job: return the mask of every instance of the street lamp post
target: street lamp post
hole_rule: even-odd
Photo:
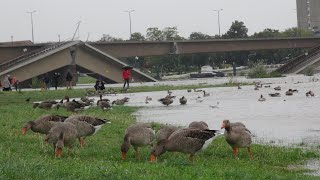
[[[136,11],[134,10],[128,10],[123,12],[127,12],[129,16],[130,30],[130,39],[132,34],[131,23],[131,12]]]
[[[32,41],[34,44],[34,36],[33,23],[33,13],[37,12],[34,10],[32,11],[29,12],[29,11],[26,13],[30,13],[31,17],[32,33]]]
[[[215,11],[218,13],[218,22],[219,34],[219,38],[221,36],[220,31],[220,11],[223,11],[223,9],[220,9],[216,10],[212,10]]]

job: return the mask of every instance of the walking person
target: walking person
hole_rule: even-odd
[[[55,88],[55,90],[57,90],[58,84],[59,79],[60,75],[59,73],[55,72],[53,76],[53,84]]]
[[[12,89],[11,88],[10,75],[9,75],[5,76],[5,77],[3,81],[3,91],[11,91]]]
[[[127,83],[127,88],[126,88],[128,91],[129,87],[129,81],[131,76],[131,72],[130,71],[131,67],[127,66],[123,67],[122,77],[124,81],[124,83],[123,88],[124,90]]]
[[[73,77],[69,69],[66,76],[67,89],[71,89],[72,85],[72,81]]]

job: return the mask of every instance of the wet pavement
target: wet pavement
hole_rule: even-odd
[[[255,141],[259,143],[274,143],[283,145],[294,144],[294,145],[301,144],[316,146],[320,144],[320,113],[319,109],[320,105],[320,81],[313,82],[317,78],[302,76],[289,76],[291,77],[268,79],[259,79],[264,83],[272,83],[270,87],[264,87],[259,90],[254,90],[254,86],[243,86],[241,90],[236,87],[206,88],[202,89],[211,95],[203,98],[203,92],[187,92],[187,90],[174,90],[171,94],[177,97],[170,106],[165,106],[156,100],[167,95],[167,91],[120,94],[114,97],[108,96],[112,100],[126,96],[130,98],[129,106],[137,106],[142,107],[136,114],[138,121],[149,122],[158,122],[182,126],[186,126],[193,121],[206,121],[211,129],[220,129],[221,122],[225,119],[229,119],[231,122],[238,121],[245,123],[248,128],[256,136]],[[202,79],[198,81],[192,80],[165,82],[160,82],[164,84],[175,85],[194,83],[205,83],[209,84],[216,83],[214,79]],[[285,93],[290,88],[299,90],[299,92],[293,94],[293,96],[286,96]],[[317,97],[307,98],[305,93],[310,90],[313,90]],[[184,95],[188,100],[187,105],[180,105],[179,100]],[[269,97],[268,93],[280,92],[282,97]],[[257,81],[257,79],[244,79],[237,79],[238,82],[250,82]],[[261,94],[267,99],[263,102],[257,101]],[[147,105],[145,102],[146,95],[153,99]],[[273,88],[277,86],[282,86],[282,91],[275,91]],[[224,81],[231,81],[226,78],[217,80],[220,84]],[[212,108],[217,105],[219,108]]]

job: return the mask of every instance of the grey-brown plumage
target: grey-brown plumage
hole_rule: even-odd
[[[224,135],[227,142],[232,148],[233,150],[234,156],[237,157],[239,147],[240,148],[244,148],[246,147],[250,155],[250,158],[252,158],[252,154],[250,148],[251,142],[252,144],[251,134],[249,130],[242,124],[238,123],[238,125],[232,124],[234,125],[231,124],[229,120],[224,120],[222,126],[222,128],[226,128],[225,129]]]
[[[175,152],[179,152],[187,154],[190,154],[190,160],[192,160],[195,153],[201,149],[205,143],[205,141],[215,136],[216,130],[208,130],[188,129],[182,129],[176,131],[172,133],[168,139],[160,140],[152,150],[150,159],[151,161],[155,161],[157,157],[166,152],[167,151]]]
[[[153,130],[150,124],[144,123],[139,123],[130,126],[126,129],[124,137],[124,140],[121,146],[122,157],[123,161],[126,157],[126,155],[131,145],[134,147],[136,154],[137,157],[138,155],[138,149],[139,147],[143,147],[148,145],[152,146],[152,143],[154,139],[155,135]]]
[[[112,107],[111,106],[108,101],[106,101],[98,100],[97,102],[97,106],[98,106],[103,110],[108,110]]]
[[[112,104],[121,105],[123,105],[127,102],[129,102],[129,98],[127,97],[126,97],[122,99],[118,99],[112,102]]]
[[[187,97],[186,99],[184,96],[178,100],[181,102],[179,103],[183,105],[187,103]]]
[[[54,107],[55,103],[45,102],[41,102],[39,103],[35,103],[33,104],[33,108],[39,108],[48,110]]]
[[[58,123],[53,127],[52,127],[47,136],[47,138],[48,142],[53,144],[54,150],[54,156],[58,155],[58,157],[61,157],[62,153],[62,148],[65,147],[72,147],[78,135],[77,129],[75,125],[71,123],[65,122],[60,122],[62,123]],[[57,149],[57,154],[56,152]]]
[[[103,125],[108,121],[104,119],[101,119],[85,115],[73,115],[66,119],[65,122],[69,122],[75,125],[78,131],[77,138],[79,138],[80,144],[82,146],[84,146],[84,138],[93,134],[97,132],[101,127]]]
[[[158,142],[164,139],[168,139],[170,135],[174,132],[179,129],[180,128],[178,128],[174,126],[170,126],[164,125],[166,126],[162,126],[159,130],[156,135],[156,141]]]
[[[56,115],[44,115],[46,116],[42,116],[37,119],[36,120],[27,122],[23,127],[23,134],[27,134],[25,133],[30,129],[34,132],[42,134],[48,134],[48,133],[53,126],[58,122],[62,122],[68,117]]]
[[[208,124],[203,121],[194,121],[190,123],[188,127],[192,129],[207,130],[209,129]]]
[[[162,98],[158,100],[160,102],[164,105],[168,106],[169,105],[173,103],[173,98],[169,97],[164,97],[166,98]]]

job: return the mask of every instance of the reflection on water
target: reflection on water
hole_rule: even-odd
[[[270,88],[263,87],[259,90],[254,90],[254,86],[245,86],[240,89],[236,87],[206,88],[206,92],[210,92],[211,96],[207,97],[202,97],[203,93],[199,92],[187,92],[187,90],[175,90],[172,95],[178,96],[173,103],[167,107],[158,102],[157,99],[164,97],[167,93],[166,91],[157,92],[135,93],[122,95],[118,95],[117,98],[124,96],[130,97],[130,101],[127,105],[143,107],[136,113],[138,121],[152,121],[177,125],[186,126],[193,121],[206,121],[211,129],[220,129],[221,122],[225,119],[232,121],[240,121],[246,124],[248,128],[256,137],[255,142],[290,144],[292,143],[297,144],[303,143],[308,145],[319,144],[320,140],[320,113],[319,109],[320,105],[320,82],[313,82],[310,77],[302,76],[291,76],[286,78],[260,79],[263,83],[272,83]],[[206,83],[211,84],[215,81],[229,81],[225,78],[223,79],[202,79],[200,83]],[[289,89],[297,89],[300,91],[292,96],[285,96],[285,92]],[[180,105],[178,99],[184,95],[188,100],[187,105]],[[313,90],[317,96],[312,98],[307,98],[305,94],[308,90]],[[269,97],[268,93],[280,92],[282,97]],[[193,80],[186,81],[185,79],[184,84],[196,84],[200,82]],[[266,101],[262,102],[257,101],[261,94],[266,97]],[[253,82],[258,80],[248,80],[240,77],[237,81]],[[154,99],[147,104],[145,102],[146,95]],[[281,86],[282,91],[275,91],[272,87]],[[180,84],[180,82],[167,82],[167,84]],[[201,103],[197,100],[199,95],[203,100]],[[217,105],[219,101],[218,108],[213,108],[209,106]],[[165,84],[165,82],[160,83]]]

